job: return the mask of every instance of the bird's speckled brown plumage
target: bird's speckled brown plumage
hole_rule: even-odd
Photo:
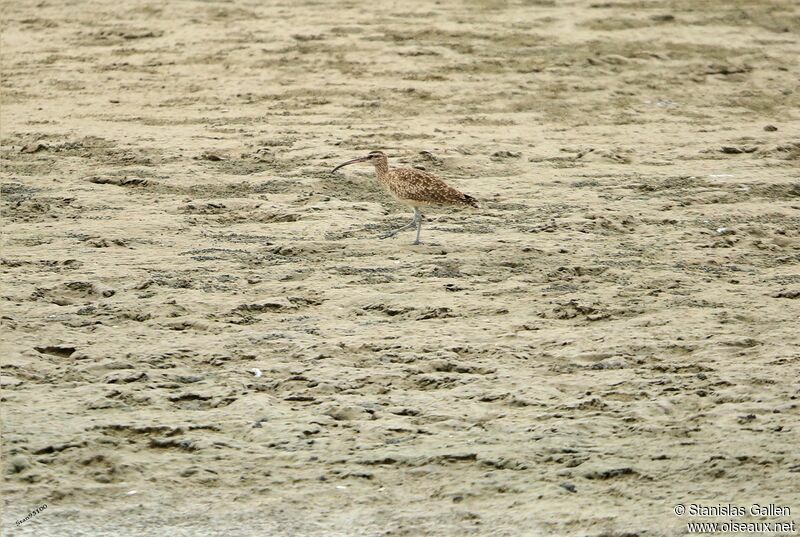
[[[414,225],[417,225],[417,236],[414,244],[419,244],[422,216],[419,210],[420,206],[450,205],[467,206],[476,208],[480,207],[478,200],[451,187],[433,174],[421,170],[410,168],[404,168],[390,169],[386,155],[379,151],[373,151],[366,156],[354,159],[341,164],[332,170],[333,173],[341,167],[360,162],[370,162],[374,165],[379,182],[400,202],[414,208],[415,213],[414,220],[409,224],[388,234],[384,238],[392,236],[398,232]]]
[[[431,205],[463,205],[475,207],[479,207],[476,199],[460,192],[432,174],[421,170],[408,168],[400,168],[382,171],[377,161],[375,165],[379,182],[399,201],[410,206]]]
[[[386,155],[379,151],[373,151],[368,156],[348,162],[364,162],[369,161],[374,165],[378,181],[400,202],[413,207],[436,205],[459,205],[475,207],[479,207],[478,201],[473,197],[460,192],[432,174],[424,171],[412,168],[400,168],[390,169]]]

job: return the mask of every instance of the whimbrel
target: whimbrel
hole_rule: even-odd
[[[350,160],[335,167],[331,172],[332,173],[347,165],[363,162],[370,162],[374,165],[378,181],[400,202],[414,208],[414,217],[411,222],[382,236],[383,239],[391,237],[404,230],[416,226],[417,232],[414,245],[420,244],[420,235],[423,216],[420,211],[420,207],[442,205],[468,206],[476,208],[480,207],[478,200],[451,187],[433,174],[421,170],[410,168],[389,168],[387,156],[382,151],[372,151],[366,156]]]

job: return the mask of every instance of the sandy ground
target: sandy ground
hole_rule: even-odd
[[[790,0],[358,2],[45,2],[2,1],[2,269],[3,535],[535,536],[539,535],[636,536],[684,535],[688,518],[673,515],[674,504],[774,503],[793,509],[792,517],[761,517],[761,521],[800,521],[798,404],[800,364],[800,5]],[[483,201],[480,211],[429,210],[420,246],[411,246],[413,232],[382,241],[376,237],[412,216],[382,191],[366,165],[328,174],[332,166],[377,148],[388,153],[393,165],[420,166]],[[15,522],[43,503],[48,508],[17,528]]]

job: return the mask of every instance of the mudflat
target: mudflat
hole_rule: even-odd
[[[800,364],[800,5],[790,0],[248,2],[244,1],[96,2],[2,2],[2,444],[3,535],[537,536],[542,535],[667,536],[685,534],[687,521],[732,520],[673,513],[676,504],[790,507],[791,512],[732,518],[773,522],[800,518],[798,405]],[[412,246],[413,230],[383,241],[379,235],[410,220],[412,214],[382,190],[368,165],[331,168],[375,149],[386,152],[393,166],[421,167],[482,202],[479,210],[426,209],[421,246]]]

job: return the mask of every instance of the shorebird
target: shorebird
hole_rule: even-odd
[[[404,230],[416,226],[417,230],[414,246],[420,244],[420,235],[423,216],[420,211],[420,207],[443,205],[467,206],[476,208],[480,207],[478,200],[451,187],[435,175],[421,170],[410,168],[389,168],[387,156],[382,151],[372,151],[368,155],[350,160],[335,167],[331,172],[332,173],[347,165],[363,162],[370,162],[374,165],[378,181],[386,188],[391,195],[401,203],[414,209],[414,216],[411,222],[380,237],[383,239],[391,237]]]

